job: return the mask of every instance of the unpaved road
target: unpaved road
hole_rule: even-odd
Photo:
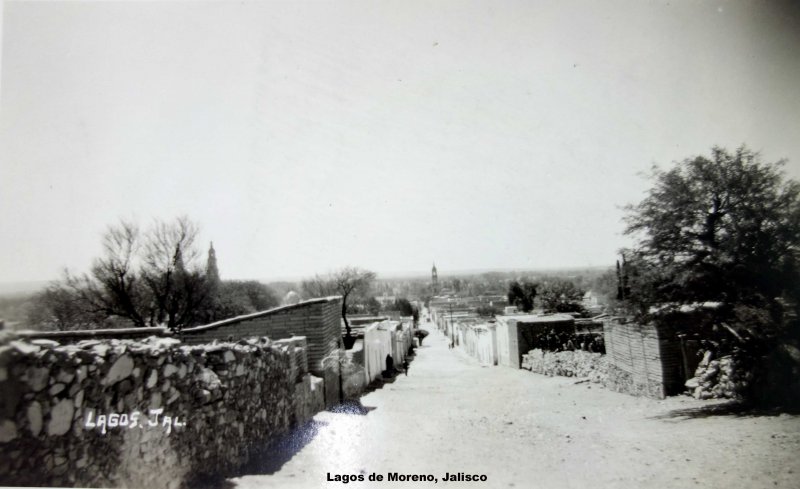
[[[720,405],[681,396],[660,401],[613,393],[596,385],[575,384],[575,379],[546,377],[504,367],[482,367],[460,350],[449,350],[445,338],[431,325],[422,326],[430,331],[407,376],[399,376],[395,382],[363,397],[361,401],[370,410],[367,414],[318,413],[312,428],[288,443],[277,462],[273,459],[226,483],[239,488],[458,487],[489,488],[692,488],[800,488],[800,417],[791,415],[761,416],[712,413]],[[384,482],[327,482],[328,474],[383,474]],[[439,482],[387,482],[387,474],[395,472],[403,474],[432,474]],[[486,475],[487,482],[443,482],[444,472]]]

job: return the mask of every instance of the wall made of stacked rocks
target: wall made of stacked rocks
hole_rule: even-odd
[[[205,478],[223,476],[243,465],[254,451],[288,430],[293,424],[306,420],[324,405],[322,380],[305,373],[307,366],[293,365],[297,358],[297,339],[274,343],[266,338],[188,346],[168,337],[145,340],[87,340],[64,346],[50,340],[11,340],[0,347],[0,485],[155,487],[181,487]]]
[[[537,373],[550,376],[558,376],[587,378],[593,382],[601,383],[606,379],[608,365],[605,355],[598,353],[593,353],[579,350],[575,351],[547,352],[540,349],[535,349],[523,355],[522,368]]]
[[[750,387],[754,377],[753,370],[745,368],[739,368],[732,356],[724,356],[718,359],[712,359],[712,353],[707,351],[696,369],[694,377],[688,380],[685,385],[695,398],[701,399],[718,398],[741,399]]]

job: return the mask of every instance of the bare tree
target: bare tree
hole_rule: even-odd
[[[351,337],[351,328],[346,316],[347,304],[348,299],[353,295],[360,294],[366,294],[372,282],[376,277],[376,273],[355,267],[346,267],[332,274],[332,279],[337,291],[342,297],[342,318],[345,324],[347,338]]]
[[[313,278],[309,279],[303,280],[301,284],[301,291],[304,298],[307,299],[336,295],[338,292],[336,284],[332,279],[332,277],[324,277],[317,274]]]
[[[376,277],[374,272],[354,267],[345,267],[325,277],[317,275],[312,279],[304,280],[300,286],[306,298],[321,297],[337,294],[342,297],[341,315],[345,325],[347,338],[351,337],[351,328],[346,316],[348,298],[349,299],[356,295],[365,295]]]
[[[208,297],[204,274],[198,264],[199,253],[195,245],[200,228],[183,215],[172,222],[156,221],[148,233],[145,240],[141,273],[149,291],[153,302],[150,323],[165,323],[171,330],[178,330],[185,325],[191,324],[199,316]]]
[[[87,327],[89,321],[95,326],[111,318],[123,318],[140,327],[164,324],[176,331],[185,326],[195,323],[206,308],[209,296],[204,274],[197,263],[199,254],[195,246],[199,227],[184,216],[169,222],[157,221],[144,234],[134,223],[123,221],[108,228],[103,238],[103,256],[95,260],[89,274],[75,275],[65,272],[64,281],[51,286],[48,291],[40,296],[42,308],[49,312],[40,316],[60,328]]]
[[[66,271],[63,285],[58,286],[69,290],[82,312],[95,317],[105,317],[118,316],[128,319],[136,326],[147,326],[147,321],[143,311],[148,301],[147,294],[140,279],[135,270],[136,255],[140,246],[141,234],[139,228],[133,223],[124,220],[115,226],[109,226],[103,238],[104,256],[95,260],[91,269],[91,273],[75,276]]]

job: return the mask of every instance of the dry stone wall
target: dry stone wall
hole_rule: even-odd
[[[306,365],[297,365],[302,339],[273,342],[266,338],[254,338],[233,343],[186,345],[168,337],[145,340],[86,340],[64,346],[50,340],[10,340],[0,348],[0,485],[151,487],[179,487],[205,477],[225,475],[245,463],[253,451],[321,409],[324,404],[322,380],[308,375]]]

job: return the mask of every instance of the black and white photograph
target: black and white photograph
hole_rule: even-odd
[[[798,488],[800,475],[800,2],[794,0],[94,0],[0,0],[0,487],[222,489],[386,488],[569,489]]]

